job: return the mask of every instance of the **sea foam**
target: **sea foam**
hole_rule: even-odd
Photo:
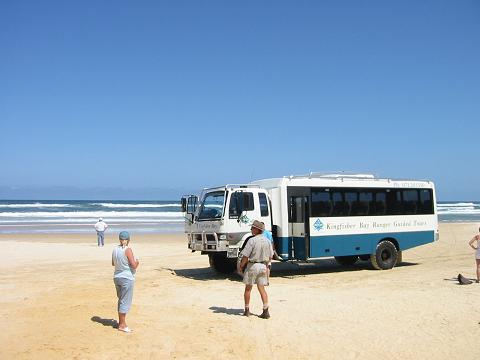
[[[51,204],[35,203],[32,203],[28,204],[0,204],[0,208],[56,208],[67,207],[71,207],[74,205],[68,204]]]
[[[158,218],[173,217],[182,217],[182,212],[152,212],[130,211],[117,212],[115,211],[80,211],[58,212],[44,212],[40,211],[38,212],[0,212],[0,218],[4,217],[13,218],[56,218],[60,217],[77,218],[131,218],[133,219],[147,217]]]
[[[92,205],[96,205],[109,208],[157,208],[176,207],[180,207],[181,205],[176,203],[168,204],[128,204],[108,203],[92,203]]]

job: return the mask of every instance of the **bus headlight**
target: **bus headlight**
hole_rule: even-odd
[[[227,258],[238,258],[239,250],[238,248],[231,248],[227,249]]]
[[[227,235],[225,234],[219,234],[218,237],[219,240],[225,240],[227,239]]]

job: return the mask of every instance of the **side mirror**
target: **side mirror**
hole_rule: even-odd
[[[181,198],[181,210],[182,212],[186,212],[187,210],[187,199],[185,198]]]
[[[198,201],[198,197],[194,195],[192,195],[188,197],[187,203],[186,205],[187,213],[192,214],[194,214],[196,210]]]

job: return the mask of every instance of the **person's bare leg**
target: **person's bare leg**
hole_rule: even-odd
[[[268,295],[265,289],[264,285],[261,285],[257,284],[257,287],[261,297],[263,305],[263,311],[260,317],[266,319],[270,318],[269,310],[268,305]]]
[[[264,285],[261,285],[257,284],[257,287],[261,297],[263,305],[268,305],[268,295],[265,289]]]
[[[245,309],[244,315],[247,316],[249,316],[250,315],[249,308],[250,299],[251,295],[252,285],[245,285],[244,297]]]
[[[118,313],[119,321],[118,329],[123,329],[127,327],[126,320],[126,314],[124,313]]]
[[[480,259],[476,259],[477,269],[476,267],[477,280],[477,284],[480,280]]]

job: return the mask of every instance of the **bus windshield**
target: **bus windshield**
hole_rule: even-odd
[[[214,192],[206,193],[202,200],[198,217],[198,220],[202,220],[219,219],[222,217],[224,204],[225,192],[223,191],[216,191]]]

